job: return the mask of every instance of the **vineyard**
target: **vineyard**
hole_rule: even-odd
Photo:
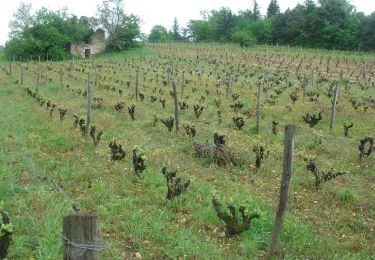
[[[6,211],[12,225],[12,239],[8,254],[8,259],[61,259],[63,253],[62,218],[75,211],[97,213],[100,222],[101,258],[106,259],[128,259],[137,258],[154,259],[242,259],[262,258],[267,255],[279,199],[280,179],[283,171],[284,127],[291,124],[296,126],[293,172],[290,186],[288,205],[280,238],[280,258],[337,259],[347,258],[373,259],[375,250],[375,146],[375,58],[368,54],[267,46],[244,48],[233,45],[203,44],[151,44],[125,54],[113,56],[104,54],[88,60],[0,62],[0,200],[0,211]]]

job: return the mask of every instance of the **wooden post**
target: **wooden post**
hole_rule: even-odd
[[[260,83],[259,84],[258,88],[257,103],[257,110],[256,127],[256,133],[259,134],[260,124],[261,105],[261,93],[262,87]]]
[[[277,248],[281,230],[283,222],[284,213],[286,209],[288,200],[288,194],[289,186],[292,174],[293,159],[294,147],[294,137],[296,128],[295,125],[288,125],[285,127],[284,148],[284,155],[283,172],[281,180],[280,189],[280,193],[279,204],[277,212],[270,245],[270,259],[277,255]]]
[[[184,73],[183,71],[182,76],[182,82],[181,91],[181,95],[183,98],[185,84]]]
[[[38,95],[39,86],[40,78],[40,74],[39,72],[37,76],[36,89],[36,95]]]
[[[136,80],[135,89],[135,93],[136,101],[138,101],[139,92],[138,87],[139,89],[139,71],[137,68],[136,75]]]
[[[308,86],[308,81],[306,75],[307,74],[304,74],[303,85],[303,96],[305,96],[306,92],[307,84]]]
[[[203,78],[203,65],[201,65],[200,68],[200,84],[202,84]]]
[[[101,247],[99,244],[99,225],[98,216],[86,214],[74,214],[63,217],[63,233],[64,249],[64,253],[63,260],[99,260],[99,252],[101,251]]]
[[[265,100],[267,100],[269,92],[269,76],[267,72],[266,75],[266,95]]]
[[[69,76],[71,79],[72,75],[72,70],[73,64],[74,63],[70,62],[69,71]]]
[[[336,112],[336,105],[338,97],[339,90],[339,86],[340,86],[338,82],[336,85],[336,88],[335,93],[332,104],[332,108],[330,122],[330,130],[332,130]]]
[[[169,87],[170,85],[170,77],[171,69],[169,66],[167,69],[167,83]]]
[[[9,65],[10,72],[10,76],[12,76],[12,61]]]
[[[88,101],[87,116],[86,124],[85,135],[86,140],[87,140],[89,131],[91,116],[91,110],[92,92],[92,88],[90,80],[90,74],[88,74],[87,92]]]
[[[48,51],[46,54],[46,60],[48,63]]]
[[[25,66],[21,65],[21,71],[20,80],[21,86],[23,84],[24,74],[24,67]]]
[[[60,84],[62,88],[63,86],[63,71],[61,66],[60,71]]]
[[[233,74],[231,73],[229,77],[228,83],[227,84],[226,93],[226,97],[229,98],[229,94],[231,89],[232,81]]]
[[[97,75],[96,70],[97,66],[95,61],[95,57],[93,57],[93,63],[94,61],[93,66],[93,74],[94,78],[95,88],[97,85],[97,80],[98,82],[97,78]]]
[[[177,92],[175,83],[174,81],[172,82],[173,90],[174,105],[175,109],[175,119],[176,131],[180,130],[179,129],[179,120],[178,109],[178,105]]]

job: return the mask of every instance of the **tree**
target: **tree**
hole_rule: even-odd
[[[139,36],[140,32],[140,19],[136,16],[132,14],[128,16],[124,13],[123,6],[123,0],[104,0],[102,4],[97,7],[98,18],[102,27],[104,28],[107,34],[107,49],[114,51],[121,51],[129,48],[135,46],[135,39]]]
[[[68,57],[69,51],[70,43],[83,41],[89,37],[93,31],[83,22],[74,15],[70,15],[66,9],[56,11],[52,11],[45,8],[42,8],[31,14],[30,10],[25,10],[25,8],[31,8],[31,5],[20,4],[19,10],[15,12],[14,17],[9,24],[11,32],[10,37],[5,46],[5,52],[10,59],[14,54],[19,57],[23,57],[27,58],[40,56],[43,59],[47,54],[54,59],[60,59]],[[23,20],[18,20],[21,14],[24,14]]]
[[[257,21],[261,19],[261,16],[259,6],[256,0],[253,0],[253,15],[252,19],[255,21]]]
[[[280,8],[278,4],[277,0],[271,0],[271,1],[267,9],[267,18],[273,17],[274,16],[280,13]]]
[[[151,30],[151,31],[148,37],[148,41],[151,42],[167,42],[171,40],[166,28],[164,26],[160,25],[155,25]]]
[[[232,34],[231,39],[232,37],[233,42],[240,44],[241,47],[248,47],[256,44],[256,39],[252,33],[251,31],[241,30],[240,31],[236,31]]]
[[[211,28],[213,28],[214,40],[225,42],[226,41],[230,41],[231,34],[233,33],[233,28],[235,27],[236,23],[236,15],[232,13],[232,11],[228,8],[222,8],[218,11],[214,10],[211,13],[210,20],[209,18],[209,23],[211,23]]]
[[[180,29],[177,18],[175,16],[173,23],[172,30],[171,28],[172,39],[175,41],[179,41],[181,40]]]
[[[361,34],[362,42],[362,48],[364,48],[366,50],[374,50],[375,48],[375,29],[374,31],[375,25],[375,12],[372,13],[372,14],[363,20],[361,28],[362,28],[360,34]]]
[[[33,22],[33,16],[31,15],[31,11],[32,7],[30,3],[28,4],[21,2],[18,7],[16,11],[13,15],[13,19],[10,20],[9,25],[10,32],[9,35],[10,38],[17,37],[19,37],[22,33],[24,31],[31,27]]]
[[[188,34],[190,39],[194,41],[208,41],[213,40],[213,32],[212,23],[211,23],[207,20],[190,20],[188,24]]]

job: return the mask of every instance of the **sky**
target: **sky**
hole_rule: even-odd
[[[142,20],[141,28],[142,32],[148,34],[154,25],[162,25],[169,29],[172,27],[174,16],[178,19],[180,26],[184,27],[189,20],[201,18],[200,11],[207,10],[218,9],[221,7],[227,7],[236,13],[240,10],[252,9],[252,0],[124,0],[124,9],[126,14],[134,14],[139,16]],[[66,6],[70,12],[78,16],[94,16],[96,13],[96,8],[103,0],[92,0],[88,1],[80,0],[31,0],[33,1],[24,0],[24,3],[32,3],[32,11],[45,7],[56,11]],[[0,0],[0,45],[3,45],[8,39],[8,24],[14,13],[22,0]],[[368,15],[375,11],[375,0],[348,0],[355,6],[358,11],[363,12]],[[305,0],[278,0],[281,10],[284,11],[288,8],[293,8],[299,3],[303,3]],[[270,0],[257,0],[261,13],[266,14],[267,8]]]

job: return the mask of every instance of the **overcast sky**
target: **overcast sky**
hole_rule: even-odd
[[[217,9],[221,7],[228,7],[236,13],[240,10],[251,9],[253,0],[124,0],[124,9],[127,14],[132,13],[138,15],[142,20],[141,30],[145,33],[148,34],[153,26],[157,24],[162,25],[169,29],[171,28],[174,17],[177,17],[181,26],[184,26],[191,19],[196,19],[201,18],[200,11],[207,10]],[[33,0],[31,1],[23,0],[27,3],[32,2],[33,12],[43,6],[53,10],[57,10],[67,6],[70,12],[78,16],[93,16],[96,12],[96,6],[102,2],[102,0],[92,0],[88,1],[80,0]],[[22,0],[0,0],[0,45],[5,43],[8,38],[8,23],[14,13]],[[356,8],[359,11],[369,14],[375,11],[375,0],[351,0],[351,2]],[[293,8],[299,3],[303,3],[305,0],[278,0],[279,4],[282,11],[288,8]],[[262,14],[265,14],[270,0],[258,0]]]

